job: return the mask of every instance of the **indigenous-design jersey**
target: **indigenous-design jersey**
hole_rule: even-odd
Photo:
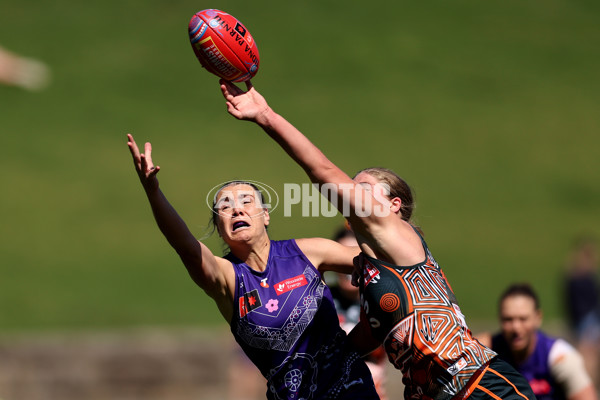
[[[254,270],[231,254],[224,257],[233,263],[236,276],[236,287],[234,296],[234,313],[231,323],[231,330],[236,340],[250,359],[267,379],[269,399],[336,399],[341,392],[359,384],[373,385],[368,369],[357,353],[346,350],[347,341],[345,332],[340,328],[336,311],[330,291],[321,279],[321,275],[299,248],[294,240],[272,241],[266,269],[261,272]],[[373,387],[373,397],[377,396]]]
[[[421,263],[406,267],[397,266],[371,257],[365,257],[360,288],[363,311],[374,337],[383,342],[390,362],[402,371],[406,399],[427,399],[444,400],[452,398],[465,389],[470,378],[481,370],[496,354],[473,338],[445,275],[434,259],[421,235],[421,241],[427,258]]]
[[[501,333],[492,337],[492,349],[498,353],[499,357],[503,359],[510,364],[527,379],[537,399],[538,400],[565,400],[567,397],[560,385],[555,380],[550,367],[551,363],[551,352],[558,340],[548,336],[538,331],[537,334],[536,345],[532,354],[523,362],[519,364],[513,358],[508,344]]]

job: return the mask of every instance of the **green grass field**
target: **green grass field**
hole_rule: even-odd
[[[433,253],[445,271],[469,321],[493,321],[498,293],[511,281],[531,281],[539,291],[547,320],[562,319],[560,287],[564,261],[574,237],[583,232],[600,236],[600,2],[589,0],[573,0],[480,2],[471,0],[416,2],[335,3],[330,1],[278,2],[107,1],[99,2],[5,0],[0,7],[0,46],[47,62],[53,70],[53,85],[38,94],[0,85],[0,213],[0,329],[9,332],[160,326],[212,326],[224,323],[209,298],[191,282],[174,252],[158,232],[132,166],[125,135],[131,131],[139,142],[151,140],[163,190],[199,238],[204,234],[210,214],[204,202],[209,188],[233,177],[264,181],[282,193],[284,182],[307,183],[304,173],[255,125],[236,121],[226,113],[216,78],[200,68],[187,38],[187,23],[195,11],[216,7],[237,16],[255,36],[261,55],[261,68],[253,83],[275,108],[309,136],[330,158],[351,174],[364,166],[388,166],[407,179],[417,193],[416,221],[423,229]],[[343,219],[284,217],[281,211],[272,213],[272,238],[330,236]],[[222,244],[213,236],[206,243],[219,254]]]

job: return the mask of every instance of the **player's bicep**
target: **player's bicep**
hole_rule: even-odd
[[[355,247],[345,246],[332,240],[321,238],[308,238],[304,239],[296,239],[298,246],[311,262],[320,272],[333,271],[349,274],[354,270],[353,259],[361,252],[358,246]]]
[[[228,285],[228,272],[233,273],[230,262],[214,255],[207,246],[200,242],[199,243],[198,251],[186,254],[179,254],[192,280],[208,294],[212,297],[220,293],[224,293]]]

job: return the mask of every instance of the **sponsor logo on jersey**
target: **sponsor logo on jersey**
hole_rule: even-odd
[[[283,294],[291,290],[307,285],[308,283],[304,274],[291,278],[290,278],[276,284],[275,285],[275,290],[278,296],[279,295]]]
[[[250,292],[246,292],[243,297],[239,297],[239,308],[240,318],[242,318],[255,309],[261,307],[262,303],[257,289],[255,289]]]
[[[552,388],[550,384],[547,380],[543,379],[533,379],[529,381],[529,383],[535,395],[537,396],[550,394],[552,392]]]
[[[278,304],[278,300],[276,299],[269,299],[265,306],[270,313],[272,313],[278,310],[279,309]]]
[[[260,286],[264,288],[268,288],[269,286],[270,285],[266,282],[267,280],[267,278],[265,278],[261,280],[260,285]]]
[[[455,363],[446,370],[453,376],[455,375],[467,366],[467,361],[463,358],[461,358]]]
[[[364,286],[367,286],[372,280],[377,278],[378,277],[380,273],[378,269],[370,262],[367,260],[365,260],[363,268],[364,284]]]

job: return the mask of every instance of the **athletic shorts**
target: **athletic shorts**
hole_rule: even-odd
[[[469,384],[471,391],[467,398],[469,400],[537,400],[529,384],[525,378],[509,364],[498,357],[495,357],[482,372],[473,383]]]
[[[349,378],[343,386],[343,388],[338,396],[331,396],[338,400],[379,400],[380,398],[377,392],[371,376],[371,374],[365,363],[353,365],[352,371]]]

